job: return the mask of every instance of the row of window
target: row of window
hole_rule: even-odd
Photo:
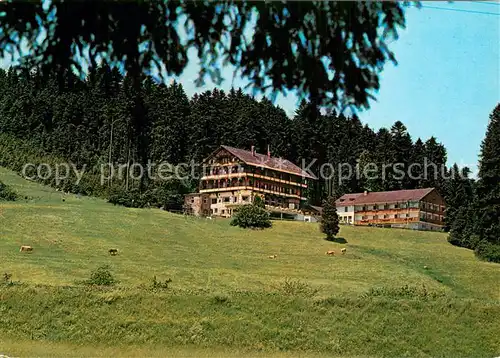
[[[228,197],[216,198],[212,198],[211,200],[211,204],[223,203],[237,203],[238,201],[238,197],[236,196],[226,196]],[[243,202],[247,202],[249,200],[249,196],[242,196],[242,200]],[[204,198],[203,201],[204,204],[207,204],[208,200],[207,198]],[[192,204],[194,204],[194,198],[192,198],[191,201]]]
[[[227,197],[213,198],[211,200],[211,204],[224,203],[238,203],[238,197],[236,196],[225,196]],[[286,204],[290,205],[281,198],[275,197],[277,198],[267,198],[266,196],[265,203],[267,205],[282,206]],[[248,196],[242,196],[242,202],[250,202],[250,197]],[[203,199],[204,204],[207,204],[207,198]],[[191,199],[191,203],[194,203],[194,199]],[[292,204],[293,207],[295,207],[295,204]]]
[[[271,177],[286,181],[291,181],[300,182],[300,179],[296,177],[289,174],[275,171],[271,170],[255,168],[254,171],[255,174]]]
[[[420,214],[420,218],[424,220],[430,220],[439,221],[443,221],[443,216],[441,215],[433,214],[422,212]]]
[[[211,168],[206,171],[206,175],[223,175],[237,173],[244,173],[244,171],[245,171],[243,167],[233,166],[235,167],[215,167]]]
[[[260,189],[278,192],[278,193],[282,193],[294,195],[300,195],[300,191],[294,188],[290,188],[278,185],[270,184],[258,181],[253,182],[252,180],[225,180],[219,181],[217,180],[213,183],[203,182],[202,189],[212,189],[227,188],[243,186],[253,186]]]
[[[271,191],[288,194],[295,195],[300,195],[299,191],[293,188],[289,188],[281,186],[264,183],[257,181],[255,183],[255,187],[258,188]]]
[[[373,205],[361,206],[356,206],[356,211],[382,210],[398,209],[405,208],[418,208],[425,209],[438,212],[439,211],[444,211],[445,207],[439,205],[428,203],[420,203],[416,202],[412,202],[408,204],[406,203],[384,204]],[[347,205],[344,210],[347,212]]]
[[[222,209],[220,212],[221,215],[225,215],[227,211],[228,216],[229,215],[231,215],[232,211],[231,209]],[[211,214],[218,214],[218,208],[214,208],[212,209],[211,210]]]
[[[372,220],[382,219],[403,218],[409,218],[410,216],[411,215],[407,213],[405,214],[397,214],[391,215],[393,214],[379,215],[364,215],[360,218],[363,220]]]
[[[225,156],[223,157],[215,158],[210,160],[209,162],[210,164],[214,164],[219,163],[224,164],[237,162],[239,160],[235,157]]]
[[[407,208],[406,206],[400,205],[389,206],[388,204],[383,204],[385,205],[376,205],[370,206],[356,207],[356,211],[382,210],[398,209],[403,208]],[[443,212],[444,210],[444,206],[441,206],[433,204],[429,204],[427,205],[422,205],[422,209],[425,209],[438,212],[439,211]],[[346,206],[344,207],[343,208],[343,212],[348,212],[350,207]],[[410,205],[410,208],[415,206]],[[424,203],[422,204],[426,204],[428,203]]]
[[[420,206],[421,209],[424,209],[439,212],[437,211],[441,211],[441,212],[445,210],[445,208],[446,207],[435,204],[430,203],[422,202]]]
[[[248,170],[248,172],[252,172],[259,175],[262,175],[286,181],[292,181],[292,178],[296,182],[300,182],[300,179],[287,173],[283,173],[278,171],[269,170],[265,169],[253,168]],[[205,175],[223,175],[235,173],[246,173],[246,168],[242,166],[219,167],[216,166],[205,169]]]
[[[227,188],[243,186],[247,186],[251,185],[251,181],[245,180],[244,182],[242,178],[241,178],[237,180],[225,180],[227,179],[219,180],[214,180],[213,183],[211,181],[207,182],[202,182],[202,189],[212,189]]]
[[[238,201],[238,197],[236,196],[225,196],[227,197],[213,198],[211,200],[211,204],[224,203],[237,203]],[[244,202],[248,202],[249,200],[249,196],[242,196],[242,201]],[[204,203],[206,204],[207,203],[207,199],[204,199]]]
[[[397,209],[406,208],[418,208],[420,203],[416,202],[400,202],[402,203],[386,204],[369,205],[361,206],[356,206],[356,211],[381,210]]]
[[[376,220],[380,219],[405,218],[411,218],[410,214],[396,214],[394,215],[365,215],[361,216],[361,220]],[[443,216],[439,215],[423,213],[422,212],[419,219],[426,220],[443,221]]]

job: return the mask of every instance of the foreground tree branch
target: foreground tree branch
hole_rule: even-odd
[[[44,74],[71,68],[82,76],[89,67],[93,68],[99,62],[124,69],[134,75],[154,72],[161,76],[180,75],[188,64],[188,50],[195,49],[200,59],[199,85],[208,76],[217,83],[221,82],[220,67],[231,63],[241,77],[248,79],[256,92],[269,91],[273,93],[295,90],[321,105],[340,108],[345,106],[368,107],[374,91],[379,89],[379,73],[387,61],[396,62],[393,54],[386,45],[397,37],[397,30],[405,26],[404,9],[405,3],[364,1],[358,2],[310,1],[306,2],[192,1],[132,1],[128,2],[96,1],[74,2],[57,1],[31,2],[12,0],[0,3],[0,54],[4,57],[8,55],[22,67],[39,70]]]

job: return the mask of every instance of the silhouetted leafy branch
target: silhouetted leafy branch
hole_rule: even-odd
[[[137,1],[117,2],[96,0],[83,2],[51,1],[31,2],[10,0],[0,3],[0,54],[19,61],[19,66],[31,69],[36,68],[47,74],[52,71],[72,68],[83,77],[88,67],[95,68],[98,62],[126,70],[132,75],[158,73],[161,78],[172,75],[180,75],[188,64],[188,50],[195,49],[200,59],[199,84],[208,76],[217,83],[221,82],[220,66],[231,63],[242,77],[247,78],[256,92],[269,91],[274,94],[280,91],[296,90],[319,104],[338,107],[349,106],[368,107],[368,101],[379,87],[379,74],[387,60],[395,62],[394,54],[387,47],[388,42],[396,38],[398,29],[405,26],[404,7],[408,3],[364,1],[360,2],[334,1],[281,2],[277,1]]]

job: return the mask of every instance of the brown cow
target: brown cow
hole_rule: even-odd
[[[328,252],[327,250],[326,255],[334,256],[335,255],[335,251],[331,250],[329,251]]]
[[[33,250],[34,249],[30,246],[26,245],[22,245],[20,248],[20,252],[32,252]]]

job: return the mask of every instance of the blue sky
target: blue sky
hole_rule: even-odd
[[[406,125],[414,140],[419,136],[424,140],[434,135],[448,149],[448,164],[469,165],[475,174],[480,145],[485,133],[489,115],[500,99],[500,16],[476,13],[481,11],[500,15],[500,3],[491,1],[475,2],[424,2],[421,9],[407,8],[407,28],[400,32],[400,38],[389,46],[394,51],[399,65],[388,64],[381,75],[381,89],[376,95],[377,101],[371,103],[371,109],[358,113],[362,121],[374,128],[389,127],[398,119]],[[243,87],[249,83],[239,78],[233,78],[233,68],[224,68],[222,74],[225,79],[221,85],[217,86],[209,81],[202,87],[196,87],[195,82],[199,70],[194,50],[189,53],[191,61],[181,76],[175,79],[182,83],[188,95],[216,87],[228,90],[232,87]],[[285,96],[279,95],[276,102],[292,117],[299,100],[292,92]],[[0,60],[0,67],[6,67],[8,62]]]
[[[399,119],[406,125],[414,140],[418,137],[425,139],[434,136],[445,145],[448,151],[448,164],[456,162],[460,165],[466,165],[476,170],[480,145],[485,133],[489,115],[500,99],[500,16],[475,13],[426,8],[426,6],[461,10],[500,13],[500,3],[488,2],[477,3],[463,2],[452,3],[438,2],[425,2],[422,9],[411,8],[407,10],[407,29],[400,32],[400,38],[391,44],[399,65],[387,65],[382,74],[381,89],[376,95],[377,101],[371,103],[371,108],[358,114],[362,121],[377,129],[382,126],[389,127]],[[208,81],[204,87],[197,88],[194,83],[198,69],[193,51],[191,63],[178,79],[183,85],[188,95],[218,86]],[[219,87],[228,90],[232,87],[245,86],[248,82],[232,77],[232,68],[224,68],[223,75],[225,79]],[[280,95],[276,101],[291,117],[297,106],[297,97],[289,93],[286,97]]]
[[[491,5],[483,3],[455,3],[434,2],[425,4],[423,9],[410,9],[407,14],[407,30],[401,33],[399,40],[391,46],[398,60],[398,66],[387,66],[382,75],[381,88],[377,96],[377,102],[372,104],[371,109],[361,114],[360,119],[374,127],[388,126],[397,119],[406,124],[412,136],[425,138],[434,136],[445,145],[448,151],[448,162],[471,166],[476,165],[481,142],[485,134],[489,115],[500,100],[500,16],[432,9],[426,9],[425,5],[444,8],[500,13],[500,3]]]

